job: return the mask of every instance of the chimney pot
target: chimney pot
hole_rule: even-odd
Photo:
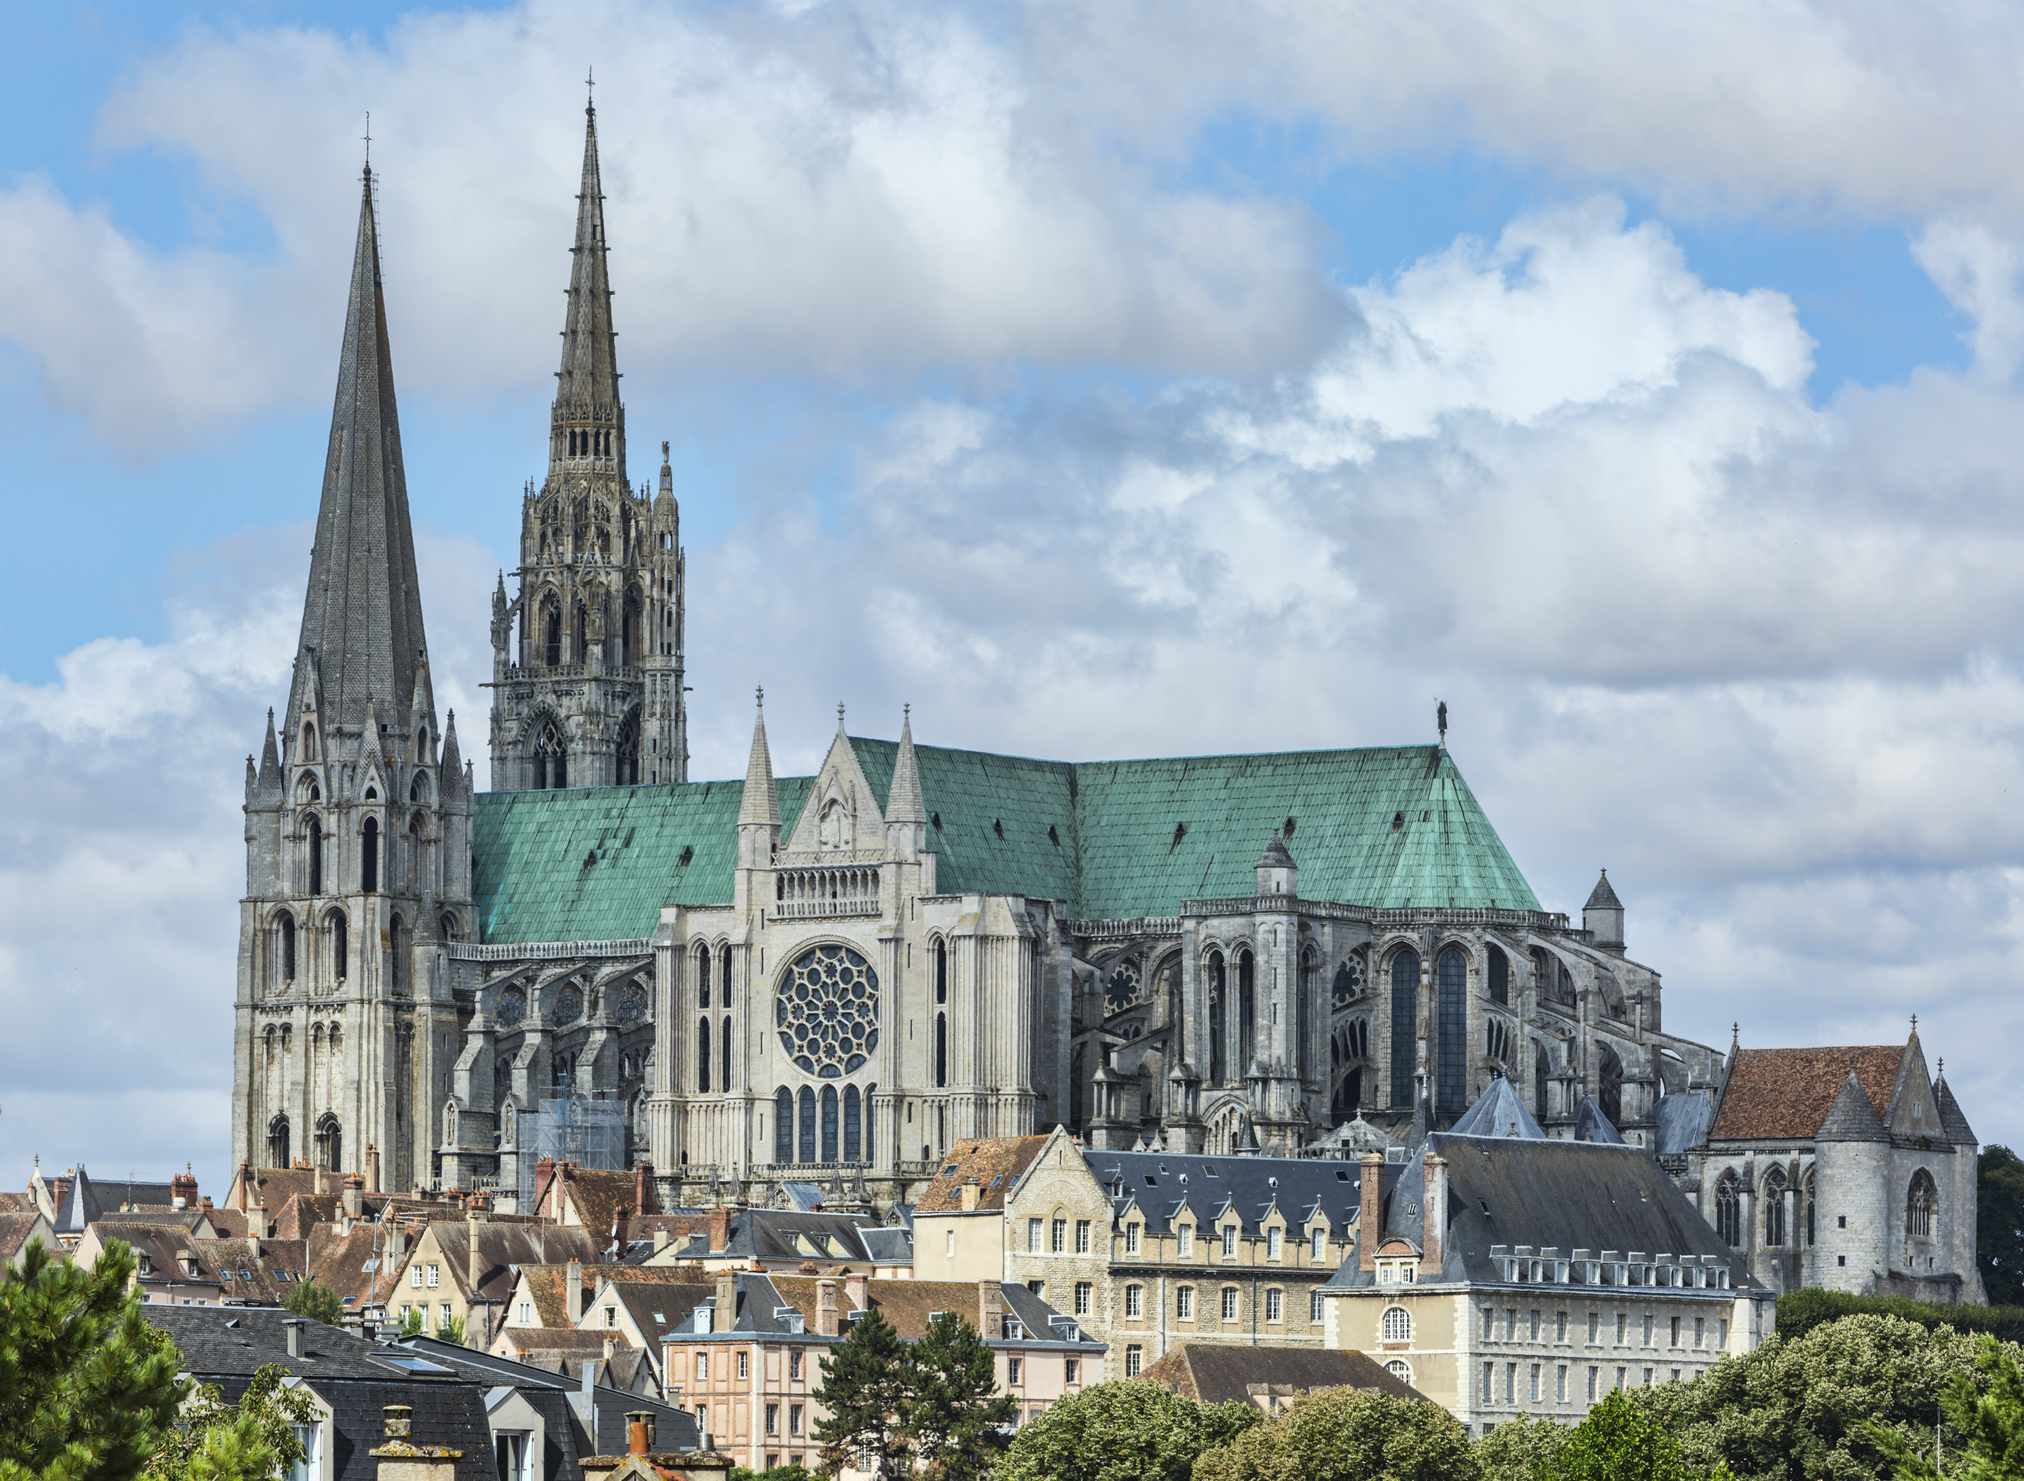
[[[1359,1271],[1375,1272],[1375,1256],[1381,1235],[1382,1213],[1382,1183],[1383,1157],[1375,1152],[1365,1152],[1360,1161],[1360,1194],[1357,1235]]]
[[[709,1220],[709,1251],[713,1254],[723,1251],[728,1247],[732,1211],[728,1206],[719,1205],[711,1209]]]
[[[1424,1159],[1424,1194],[1422,1206],[1422,1245],[1421,1272],[1436,1280],[1440,1278],[1445,1260],[1444,1239],[1448,1200],[1448,1170],[1446,1161],[1437,1154],[1428,1151]]]
[[[649,1454],[655,1441],[656,1417],[652,1411],[636,1411],[627,1413],[629,1454],[643,1456]]]
[[[392,1404],[383,1407],[383,1437],[389,1439],[406,1439],[412,1437],[412,1409],[410,1405]]]
[[[565,1274],[566,1300],[566,1314],[572,1326],[579,1322],[584,1314],[583,1272],[580,1261],[573,1258],[567,1262]]]
[[[304,1331],[306,1320],[299,1318],[286,1318],[283,1322],[285,1332],[287,1353],[289,1357],[299,1359],[304,1356]]]

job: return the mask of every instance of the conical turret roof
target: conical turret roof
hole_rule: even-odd
[[[1262,855],[1254,867],[1259,868],[1293,868],[1297,867],[1293,858],[1287,849],[1279,832],[1274,831]]]
[[[1450,1130],[1453,1134],[1490,1137],[1545,1138],[1545,1133],[1525,1106],[1509,1080],[1499,1074]]]
[[[1584,909],[1623,909],[1622,904],[1608,881],[1606,870],[1601,871],[1600,877],[1585,905]]]
[[[903,718],[903,726],[885,810],[887,823],[926,823],[927,816],[917,760],[911,731],[910,707]]]
[[[311,665],[298,664],[299,674],[316,676],[321,720],[326,730],[362,728],[370,695],[410,695],[426,644],[406,489],[368,168],[364,187],[330,437],[298,652],[313,654]],[[291,697],[287,730],[294,732],[307,686],[298,682]]]
[[[750,824],[780,826],[780,814],[764,722],[762,690],[756,712],[754,729],[738,819],[739,826]]]
[[[1852,1065],[1841,1089],[1815,1137],[1820,1141],[1887,1141],[1888,1133],[1872,1102],[1858,1080]]]

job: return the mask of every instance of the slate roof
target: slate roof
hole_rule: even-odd
[[[1522,1101],[1515,1088],[1507,1078],[1499,1075],[1492,1077],[1489,1085],[1451,1129],[1455,1134],[1488,1136],[1544,1138],[1545,1134]]]
[[[1827,1117],[1851,1068],[1879,1116],[1888,1108],[1905,1051],[1902,1046],[1868,1046],[1740,1050],[1725,1085],[1709,1136],[1711,1141],[1812,1137]]]
[[[1007,1196],[1050,1138],[1045,1134],[957,1143],[942,1160],[936,1175],[919,1193],[915,1202],[915,1214],[960,1211],[962,1183],[973,1177],[979,1182],[978,1211],[1002,1211]]]
[[[1950,1142],[1956,1145],[1977,1145],[1978,1140],[1942,1074],[1935,1084],[1935,1096],[1936,1108],[1943,1131]]]
[[[1576,1108],[1575,1140],[1622,1145],[1625,1140],[1592,1097],[1583,1095]]]
[[[649,1342],[657,1342],[661,1335],[692,1315],[696,1306],[717,1292],[714,1284],[641,1281],[628,1278],[611,1281],[613,1290],[631,1318]]]
[[[1683,1155],[1691,1149],[1705,1144],[1715,1113],[1714,1097],[1707,1092],[1697,1091],[1663,1095],[1654,1109],[1655,1133],[1655,1154],[1661,1156]]]
[[[604,1242],[588,1230],[548,1226],[444,1221],[430,1226],[449,1276],[459,1291],[469,1298],[467,1276],[472,1230],[478,1231],[478,1250],[481,1273],[478,1294],[501,1302],[510,1296],[517,1270],[530,1264],[574,1257],[593,1260]],[[586,1275],[586,1290],[594,1289]]]
[[[982,1331],[982,1302],[979,1282],[872,1279],[866,1283],[867,1304],[881,1313],[903,1340],[916,1340],[925,1335],[932,1314],[952,1311],[977,1328],[988,1342],[1003,1341],[1000,1331]],[[793,1327],[778,1314],[785,1307],[801,1314],[804,1335],[815,1337],[819,1281],[817,1277],[743,1273],[738,1274],[738,1306],[732,1332],[787,1335]],[[1061,1343],[1102,1348],[1082,1334],[1079,1326],[1022,1285],[1006,1281],[998,1287],[1003,1312],[1017,1318],[1026,1330],[1019,1343]],[[851,1309],[844,1283],[837,1281],[838,1314],[846,1315]],[[1068,1340],[1059,1334],[1072,1328],[1078,1335]]]
[[[916,751],[942,893],[995,892],[1066,901],[1077,919],[1177,914],[1185,898],[1252,896],[1257,839],[1295,822],[1288,848],[1299,866],[1302,897],[1383,907],[1416,905],[1541,908],[1447,752],[1431,745],[1073,764],[917,745]],[[717,905],[730,900],[742,780],[665,785],[480,793],[475,799],[474,885],[485,942],[646,938],[654,932],[662,904]],[[853,752],[876,794],[886,795],[898,750],[896,742],[852,738]],[[782,819],[797,817],[813,778],[777,779]]]
[[[1603,870],[1583,909],[1624,909],[1609,882],[1605,870]]]
[[[1208,1404],[1252,1402],[1252,1384],[1301,1393],[1344,1387],[1382,1392],[1399,1398],[1426,1399],[1420,1392],[1397,1377],[1364,1352],[1349,1350],[1258,1347],[1237,1344],[1180,1343],[1138,1374],[1138,1381],[1158,1383],[1181,1395]]]
[[[1833,1105],[1815,1134],[1819,1140],[1887,1142],[1890,1134],[1852,1071],[1845,1078]]]
[[[704,1227],[673,1257],[680,1260],[743,1258],[795,1265],[806,1259],[865,1262],[875,1258],[864,1237],[866,1232],[883,1232],[883,1227],[868,1215],[746,1208],[733,1214],[724,1248],[711,1251],[709,1230]]]
[[[1399,1239],[1424,1250],[1424,1215],[1421,1204],[1427,1150],[1437,1152],[1448,1164],[1449,1201],[1441,1280],[1501,1285],[1504,1276],[1489,1256],[1492,1245],[1556,1247],[1564,1259],[1576,1248],[1671,1255],[1709,1257],[1728,1263],[1732,1288],[1758,1288],[1737,1254],[1722,1241],[1653,1158],[1637,1147],[1554,1139],[1486,1138],[1435,1132],[1403,1168],[1400,1177],[1385,1191],[1382,1230],[1357,1230],[1359,1255],[1363,1239]],[[1326,1284],[1334,1290],[1373,1286],[1376,1278],[1351,1257]]]
[[[1198,1156],[1082,1149],[1083,1160],[1100,1184],[1112,1192],[1114,1210],[1120,1215],[1134,1202],[1151,1230],[1163,1233],[1172,1227],[1185,1199],[1199,1221],[1220,1221],[1226,1208],[1235,1208],[1244,1233],[1255,1234],[1275,1202],[1290,1227],[1304,1227],[1318,1202],[1333,1231],[1342,1232],[1359,1210],[1360,1169],[1357,1163],[1328,1159]],[[1387,1164],[1388,1173],[1401,1165]]]

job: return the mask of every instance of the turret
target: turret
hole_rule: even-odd
[[[1254,867],[1255,893],[1259,896],[1281,895],[1294,898],[1297,894],[1297,865],[1287,849],[1279,833],[1274,831],[1263,854]]]
[[[910,722],[909,705],[903,713],[903,726],[885,810],[887,846],[896,857],[905,860],[916,859],[926,847],[927,816]]]
[[[763,692],[758,690],[754,729],[737,826],[738,846],[738,866],[741,870],[770,868],[779,842],[780,816],[763,715]]]
[[[1609,882],[1604,869],[1584,908],[1584,929],[1592,933],[1596,947],[1620,956],[1625,950],[1624,908]]]

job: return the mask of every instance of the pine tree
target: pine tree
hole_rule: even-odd
[[[90,1270],[53,1258],[39,1240],[31,1242],[19,1268],[0,1279],[0,1481],[130,1481],[155,1454],[188,1390],[178,1378],[181,1357],[145,1321],[138,1296],[128,1289],[136,1265],[130,1248],[110,1241]]]
[[[822,1383],[811,1396],[827,1413],[815,1426],[814,1437],[822,1445],[818,1474],[834,1478],[846,1469],[869,1471],[878,1481],[895,1481],[909,1473],[911,1453],[906,1418],[911,1403],[914,1374],[904,1342],[875,1307],[860,1314],[846,1337],[830,1349],[824,1360]]]
[[[1018,1403],[1010,1396],[998,1393],[995,1355],[978,1331],[955,1312],[940,1312],[908,1353],[913,1392],[907,1408],[905,1430],[917,1460],[931,1481],[972,1481],[983,1476],[1008,1442]]]
[[[294,1426],[314,1422],[317,1410],[306,1392],[285,1386],[289,1370],[277,1363],[258,1368],[236,1406],[225,1404],[216,1385],[203,1385],[180,1413],[177,1427],[167,1431],[145,1473],[145,1481],[228,1481],[232,1478],[269,1478],[301,1459],[304,1452]]]
[[[330,1287],[309,1277],[291,1286],[283,1302],[283,1307],[292,1313],[333,1326],[342,1326],[344,1313],[342,1298]]]

